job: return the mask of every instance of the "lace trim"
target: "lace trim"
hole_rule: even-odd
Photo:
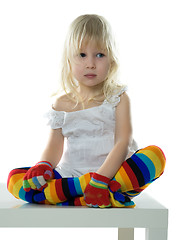
[[[123,87],[119,93],[115,95],[112,96],[110,100],[112,106],[115,107],[117,106],[120,101],[120,96],[129,89],[127,87],[126,85],[125,87]]]
[[[53,109],[52,109],[43,116],[46,117],[48,120],[47,125],[50,125],[52,129],[55,129],[62,128],[64,121],[64,119],[65,113],[61,111],[56,111]]]

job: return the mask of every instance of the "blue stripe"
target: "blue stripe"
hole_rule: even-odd
[[[82,195],[83,194],[82,189],[80,183],[79,178],[74,178],[73,181],[74,179],[74,184],[76,191],[78,195]]]
[[[69,206],[69,201],[66,201],[61,203],[62,205],[60,206]]]
[[[55,179],[59,179],[63,177],[59,174],[59,172],[54,169],[53,170],[55,176],[54,177]]]
[[[37,188],[37,189],[41,188],[41,184],[39,182],[37,177],[32,177],[32,180],[35,185]]]
[[[22,186],[19,191],[19,195],[20,199],[21,199],[25,201],[26,201],[26,196],[25,198],[26,193],[23,188]]]
[[[145,154],[141,153],[137,153],[137,155],[144,163],[147,167],[149,171],[150,175],[150,181],[151,181],[155,178],[155,174],[156,170],[154,165],[151,159],[146,156]]]
[[[109,185],[107,183],[97,180],[92,177],[91,179],[95,182],[98,183],[102,184],[106,186]]]
[[[19,192],[19,197],[25,201],[30,202],[28,203],[33,203],[34,202],[33,199],[34,190],[31,189],[29,192],[25,192],[22,186]]]
[[[69,201],[65,201],[65,202],[55,204],[58,206],[69,206]]]
[[[150,179],[150,173],[148,168],[144,162],[136,155],[138,154],[133,154],[131,157],[131,158],[136,164],[142,173],[143,175],[145,184],[149,183]]]
[[[30,202],[34,203],[34,202],[33,198],[35,190],[31,189],[30,191],[26,193],[25,198],[26,198],[28,202]]]
[[[36,165],[39,165],[44,164],[49,166],[51,169],[51,165],[49,163],[45,162],[41,162]]]
[[[62,203],[56,203],[57,206],[62,206]]]
[[[74,179],[72,178],[68,178],[68,183],[70,194],[74,197],[76,197],[78,195],[75,188]]]
[[[125,202],[124,205],[127,206],[132,206],[136,204],[132,201],[128,202]]]
[[[36,193],[33,198],[35,202],[40,202],[46,200],[46,198],[44,192],[35,191],[40,193]]]

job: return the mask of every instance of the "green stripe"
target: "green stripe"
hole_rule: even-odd
[[[30,188],[31,187],[28,181],[29,180],[24,180],[23,183],[23,188]]]
[[[103,186],[99,186],[95,184],[91,181],[89,184],[94,187],[103,189],[107,189],[107,187]]]

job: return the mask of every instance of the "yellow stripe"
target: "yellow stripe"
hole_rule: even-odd
[[[115,176],[116,181],[120,183],[120,184],[124,182],[121,175],[120,176],[120,172],[118,171]],[[121,186],[122,186],[122,185],[121,184]],[[122,190],[122,189],[121,188],[121,190]]]
[[[33,183],[32,178],[28,180],[28,182],[30,185],[32,189],[36,189],[37,188],[35,184]]]
[[[96,181],[92,180],[91,179],[90,184],[95,186],[96,187],[105,188],[103,189],[107,188],[107,186],[103,184],[95,182]]]
[[[15,174],[10,178],[8,187],[8,191],[12,194],[14,195],[14,191],[15,193],[16,192],[16,193],[15,197],[19,198],[19,194],[15,191],[15,189],[17,185],[18,189],[22,187],[23,183],[23,178],[25,174],[26,173],[21,173],[19,174]],[[21,182],[18,181],[21,180]],[[21,187],[19,185],[21,184]]]
[[[80,185],[82,190],[82,192],[84,192],[86,187],[90,181],[91,179],[91,177],[89,173],[84,175],[83,174],[80,178],[79,176]]]
[[[161,171],[163,172],[166,164],[166,160],[165,156],[163,152],[159,147],[152,145],[153,146],[148,146],[147,149],[152,151],[157,155],[161,162],[162,167]]]
[[[13,195],[17,198],[19,198],[19,192],[21,188],[23,185],[23,179],[21,178],[14,184],[13,191]]]
[[[85,175],[84,175],[79,178],[82,191],[83,193],[85,190],[86,186],[86,182]]]
[[[141,150],[137,153],[137,157],[139,153],[142,153],[148,157],[153,163],[156,171],[155,174],[155,178],[160,176],[162,172],[162,170],[163,170],[161,161],[157,155],[151,150],[147,150],[143,149]]]

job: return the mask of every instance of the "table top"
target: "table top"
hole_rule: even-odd
[[[0,183],[0,226],[3,227],[125,227],[125,223],[127,227],[143,227],[148,225],[150,227],[166,227],[168,219],[168,209],[166,208],[160,203],[145,193],[140,194],[139,196],[134,199],[136,206],[135,208],[109,208],[101,209],[97,208],[81,207],[60,206],[50,205],[31,204],[15,198],[9,193],[7,189],[5,184]]]

